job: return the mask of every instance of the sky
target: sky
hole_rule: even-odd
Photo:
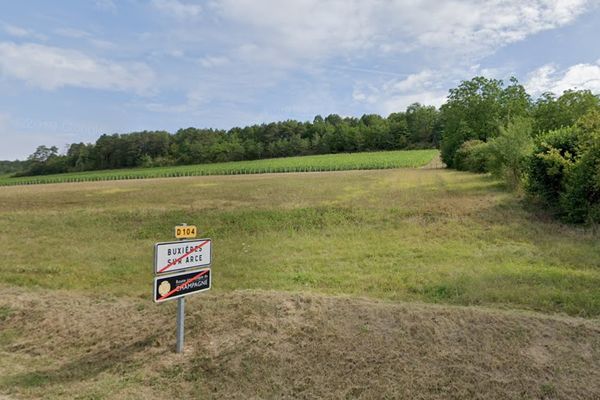
[[[491,0],[216,0],[204,1],[182,0],[0,0],[0,159],[25,159],[39,145],[57,145],[63,152],[69,142],[94,142],[99,135],[146,130],[165,130],[172,132],[189,126],[227,129],[236,126],[290,119],[311,120],[316,115],[360,116],[368,112],[384,115],[403,110],[412,102],[441,106],[451,88],[477,75],[506,80],[515,75],[534,97],[548,90],[560,95],[565,89],[588,89],[600,94],[600,0]]]

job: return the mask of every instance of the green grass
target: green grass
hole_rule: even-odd
[[[0,177],[0,186],[33,184],[116,180],[190,176],[216,175],[252,174],[282,172],[302,172],[379,169],[422,166],[428,163],[438,154],[438,150],[411,150],[407,151],[397,151],[333,154],[233,162],[165,167],[109,170],[14,178],[5,175]]]
[[[415,301],[463,305],[479,305],[507,309],[517,308],[589,317],[600,317],[600,235],[596,232],[559,223],[544,215],[526,210],[515,195],[505,191],[500,183],[485,176],[440,169],[394,169],[375,171],[354,171],[316,174],[189,177],[174,179],[0,188],[0,285],[39,287],[105,295],[151,297],[153,243],[171,239],[173,226],[182,222],[197,225],[202,235],[214,239],[213,292],[247,289],[306,291],[337,295],[363,296],[394,301]]]

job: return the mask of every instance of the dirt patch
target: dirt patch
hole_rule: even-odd
[[[99,299],[59,292],[4,289],[0,297],[0,307],[11,310],[0,323],[0,333],[6,337],[0,342],[0,393],[13,398],[158,398],[168,394],[169,398],[324,398],[498,399],[509,398],[586,399],[600,398],[600,321],[545,316],[540,314],[500,312],[482,309],[387,303],[367,300],[298,294],[249,291],[200,295],[188,298],[186,328],[187,341],[185,355],[174,354],[175,303],[155,305],[146,300],[117,298]]]
[[[440,154],[437,154],[430,162],[419,168],[422,169],[441,169],[446,168],[446,166],[442,160]]]

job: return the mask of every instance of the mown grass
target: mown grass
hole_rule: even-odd
[[[382,399],[597,399],[600,392],[600,321],[532,313],[494,311],[489,309],[394,303],[361,299],[268,291],[215,291],[187,298],[185,354],[174,354],[176,303],[153,305],[146,300],[95,295],[87,296],[64,291],[3,288],[0,298],[0,305],[9,308],[11,315],[0,324],[0,392],[12,399],[161,399],[167,392],[170,399],[251,399],[294,398]]]
[[[525,209],[513,194],[505,191],[500,183],[485,176],[446,170],[400,169],[395,170],[215,177],[194,177],[155,180],[7,187],[0,189],[0,283],[9,286],[40,287],[106,295],[142,297],[150,301],[152,280],[152,247],[155,242],[171,239],[173,225],[183,222],[198,225],[201,235],[214,238],[213,292],[247,289],[306,291],[338,295],[364,296],[395,301],[412,301],[527,309],[589,317],[600,316],[600,234],[560,223]]]
[[[438,150],[410,150],[408,151],[395,151],[333,154],[233,162],[149,168],[123,169],[60,174],[28,177],[22,177],[12,178],[8,175],[0,176],[0,186],[52,183],[81,182],[93,181],[139,179],[151,178],[214,175],[259,174],[264,173],[295,172],[307,172],[380,169],[407,167],[419,167],[427,164],[438,154]]]

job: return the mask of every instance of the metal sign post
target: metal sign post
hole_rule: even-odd
[[[184,336],[185,330],[184,332],[185,312],[185,297],[178,298],[177,309],[176,346],[176,353],[182,353],[184,348]],[[182,223],[181,226],[186,226],[186,223]],[[176,237],[178,232],[176,228]],[[184,239],[181,237],[180,241]],[[195,230],[194,228],[194,233],[196,233]]]
[[[176,343],[176,353],[183,353],[184,343],[184,331],[185,297],[179,297],[177,305],[177,320]]]

